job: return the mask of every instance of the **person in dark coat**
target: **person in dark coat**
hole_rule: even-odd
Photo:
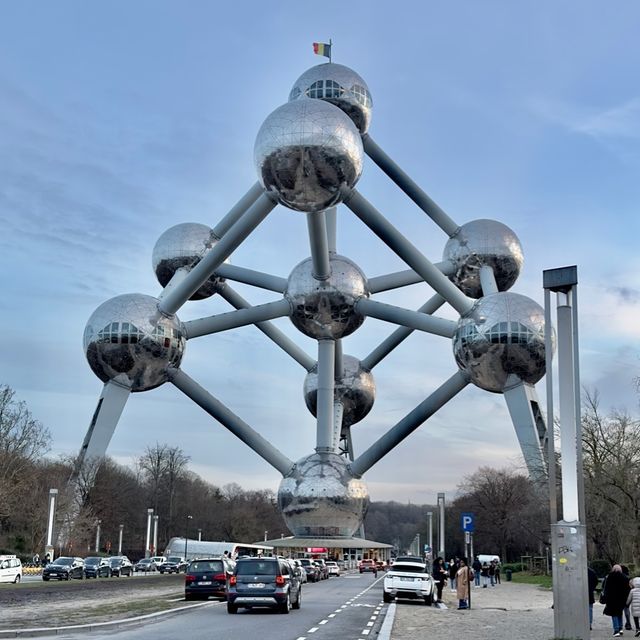
[[[594,592],[597,587],[598,583],[598,579],[597,575],[594,570],[589,566],[587,570],[588,584],[588,591],[589,613],[589,617],[590,629],[592,629],[593,619],[593,606],[595,602],[595,597]]]
[[[448,572],[445,567],[444,559],[441,557],[437,557],[433,564],[432,572],[432,576],[435,582],[437,593],[436,601],[442,601],[442,592],[448,576]]]
[[[605,589],[605,603],[604,614],[612,617],[613,633],[613,637],[619,637],[623,635],[623,625],[622,621],[623,611],[626,606],[627,600],[630,590],[629,578],[623,573],[621,565],[616,564],[606,578]]]

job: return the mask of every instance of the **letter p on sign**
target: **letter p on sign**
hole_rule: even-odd
[[[474,531],[474,513],[461,513],[461,527],[463,532],[470,532],[470,533]]]

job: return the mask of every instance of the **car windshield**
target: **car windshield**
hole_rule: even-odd
[[[236,568],[237,575],[264,575],[271,576],[276,575],[276,562],[271,562],[259,560],[249,560],[251,561],[239,562]]]
[[[120,558],[111,558],[110,560],[110,564],[112,567],[121,565],[123,562],[124,561]]]
[[[395,563],[392,568],[392,572],[415,573],[427,573],[425,565]]]
[[[101,559],[98,557],[90,557],[85,559],[84,563],[86,564],[84,565],[95,565],[99,564]]]
[[[175,563],[179,563],[182,561],[181,557],[169,557],[167,560],[167,562]]]
[[[52,564],[56,565],[60,565],[67,566],[72,564],[73,562],[73,558],[63,557],[56,559]]]
[[[149,559],[142,559],[137,563],[142,565],[146,564],[150,564],[151,562],[151,560]]]
[[[192,562],[189,568],[190,572],[224,572],[222,561],[198,561],[196,562]]]

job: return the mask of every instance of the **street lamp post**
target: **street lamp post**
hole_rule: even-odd
[[[191,515],[187,515],[185,519],[185,549],[184,554],[185,560],[187,560],[188,542],[188,536],[189,522],[192,518],[192,516]]]
[[[96,536],[95,547],[95,552],[97,553],[99,552],[100,540],[101,519],[98,519],[97,522]]]
[[[120,524],[119,527],[119,532],[118,551],[118,555],[122,555],[123,532],[124,528],[124,524]]]

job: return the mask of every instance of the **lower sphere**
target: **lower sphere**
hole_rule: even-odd
[[[347,461],[336,453],[314,453],[298,461],[293,469],[281,482],[278,492],[278,504],[287,525],[294,536],[305,537],[351,537],[360,527],[369,503],[368,491],[363,480],[352,475],[347,465]]]

